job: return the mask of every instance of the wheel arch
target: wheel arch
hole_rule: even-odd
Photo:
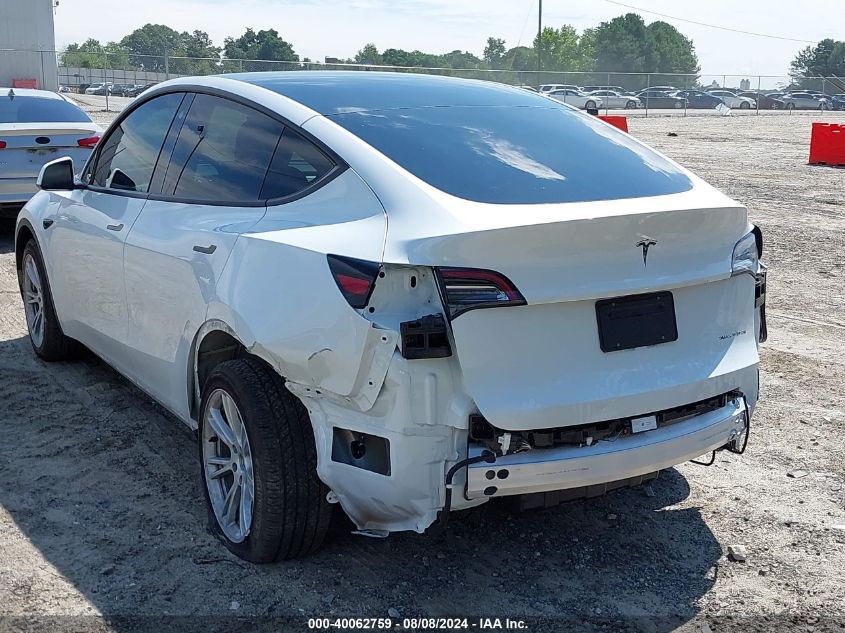
[[[28,220],[22,219],[19,223],[16,229],[15,240],[15,255],[16,271],[21,269],[23,254],[23,249],[30,240],[34,240],[41,251],[36,232]]]
[[[187,377],[187,384],[189,411],[192,419],[198,420],[200,403],[204,384],[210,374],[216,366],[223,362],[250,355],[246,345],[234,330],[228,324],[221,320],[214,319],[208,321],[201,326],[194,338],[191,351],[192,362],[188,368]]]

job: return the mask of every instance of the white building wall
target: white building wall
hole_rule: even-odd
[[[57,90],[58,86],[53,7],[53,0],[0,0],[0,86],[11,86],[14,79],[35,79],[39,88],[50,90]]]

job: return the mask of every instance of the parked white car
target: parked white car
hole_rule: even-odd
[[[597,97],[601,100],[603,107],[614,109],[634,109],[642,107],[642,102],[639,98],[635,96],[608,90],[597,90],[586,94]]]
[[[99,139],[101,130],[78,106],[62,95],[47,91],[0,87],[0,217],[15,218],[22,207],[37,191],[36,180],[42,166],[55,158],[66,156],[73,158],[80,167],[86,161]]]
[[[757,107],[756,101],[752,98],[741,96],[734,92],[729,90],[719,89],[708,90],[707,93],[723,100],[724,104],[730,108],[735,109],[753,109]]]
[[[320,546],[336,502],[364,534],[382,536],[400,530],[424,531],[451,513],[502,496],[518,496],[530,507],[652,479],[660,470],[721,448],[743,451],[758,393],[758,342],[765,337],[765,282],[760,231],[749,224],[746,209],[648,146],[586,114],[529,91],[488,82],[409,74],[341,72],[284,72],[174,79],[148,90],[119,115],[76,181],[71,159],[58,159],[41,170],[40,191],[24,208],[17,223],[15,253],[30,339],[36,354],[46,360],[68,359],[82,342],[198,433],[200,469],[213,528],[232,553],[257,563],[302,555]]]
[[[542,93],[546,93],[559,90],[581,90],[578,86],[574,85],[564,84],[544,84],[539,86],[539,91]]]
[[[546,93],[547,96],[558,101],[583,109],[591,110],[600,108],[603,104],[602,98],[594,95],[589,95],[577,90],[566,89],[568,90],[556,90]]]

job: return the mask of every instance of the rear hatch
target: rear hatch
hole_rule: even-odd
[[[746,210],[720,194],[708,196],[716,205],[702,207],[691,203],[709,198],[692,192],[676,196],[578,205],[546,205],[511,209],[511,216],[527,224],[460,232],[419,240],[411,246],[409,259],[439,265],[490,269],[506,276],[523,295],[528,305],[471,310],[458,315],[451,324],[466,389],[486,419],[499,428],[517,430],[552,428],[632,416],[687,404],[736,389],[755,369],[758,360],[754,324],[754,279],[749,275],[730,277],[733,246],[747,230]],[[633,305],[617,298],[636,296]]]
[[[78,173],[92,151],[93,141],[85,141],[97,135],[96,129],[92,124],[78,123],[26,123],[24,124],[0,124],[0,139],[5,145],[0,151],[0,179],[22,179],[35,178],[45,163],[57,158],[68,156],[74,159],[74,166]]]

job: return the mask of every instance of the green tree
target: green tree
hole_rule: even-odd
[[[178,32],[164,25],[147,24],[131,33],[122,39],[119,45],[129,52],[130,61],[135,67],[157,72],[168,70],[175,74],[209,74],[218,70],[221,49],[213,44],[208,34],[202,31]]]
[[[579,55],[584,66],[584,70],[596,70],[596,28],[590,28],[583,31],[579,40]]]
[[[489,37],[483,52],[483,58],[488,67],[494,69],[501,69],[506,52],[505,40],[500,38]]]
[[[146,24],[123,38],[120,43],[130,54],[130,60],[136,67],[155,72],[164,72],[166,67],[165,55],[176,56],[184,54],[184,49],[181,34],[165,25],[153,24]],[[171,72],[177,72],[174,68]]]
[[[506,70],[521,71],[535,71],[537,68],[537,60],[536,51],[534,48],[523,46],[518,46],[508,50],[505,55],[503,61],[502,68]]]
[[[602,22],[595,30],[593,46],[597,70],[603,71],[695,74],[700,70],[693,43],[675,28],[667,23],[659,21],[647,26],[639,14],[630,13],[607,22]]]
[[[662,21],[656,21],[646,27],[646,68],[649,72],[668,73],[697,74],[700,69],[693,42],[677,30],[674,26]]]
[[[251,28],[247,28],[244,34],[235,39],[230,37],[224,40],[224,54],[227,59],[242,60],[253,60],[276,61],[299,62],[299,57],[295,52],[292,45],[283,39],[275,29],[261,30],[256,32]]]
[[[368,43],[360,50],[356,54],[354,59],[355,63],[373,65],[379,65],[383,64],[383,59],[374,43]]]
[[[643,19],[639,15],[630,13],[607,22],[602,22],[595,30],[595,41],[596,65],[598,70],[605,71],[634,72],[647,72],[646,63],[647,58],[646,35],[646,26]]]
[[[845,42],[827,38],[818,43],[815,47],[809,46],[799,52],[790,65],[790,75],[795,82],[800,85],[806,83],[806,79],[813,77],[824,77],[829,78],[835,76],[841,78],[845,77]]]
[[[117,43],[112,42],[102,45],[98,40],[90,38],[81,44],[69,44],[62,56],[62,65],[70,67],[122,69],[131,67],[128,52]]]
[[[484,61],[471,53],[458,50],[454,50],[441,56],[441,66],[449,68],[464,69],[477,69],[483,67]]]
[[[534,39],[534,48],[541,51],[543,69],[555,71],[578,71],[591,70],[595,62],[591,43],[593,38],[592,32],[584,34],[588,41],[582,46],[581,37],[573,26],[565,25],[558,29],[547,27]]]

